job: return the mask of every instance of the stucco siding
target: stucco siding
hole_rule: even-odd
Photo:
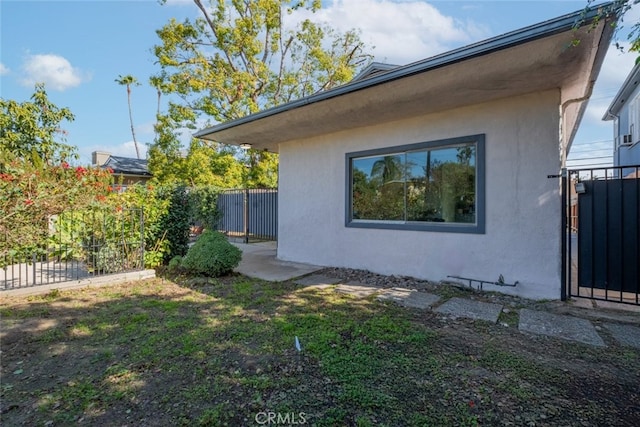
[[[279,146],[280,157],[278,255],[280,259],[329,266],[360,268],[383,274],[407,275],[437,281],[454,275],[492,281],[502,275],[507,282],[519,281],[517,288],[495,287],[484,288],[536,298],[559,298],[561,261],[559,233],[561,221],[558,180],[546,177],[559,172],[559,91],[547,91],[369,127],[284,143]],[[351,228],[345,227],[346,153],[363,150],[464,136],[484,133],[486,140],[486,232],[482,234]]]

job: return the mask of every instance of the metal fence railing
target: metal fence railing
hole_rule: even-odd
[[[93,209],[85,211],[69,211],[52,217],[43,226],[42,241],[25,246],[18,246],[5,235],[0,235],[0,291],[83,279],[103,275],[140,270],[144,268],[144,217],[142,209],[111,209]]]
[[[218,207],[221,217],[217,229],[232,238],[240,238],[246,243],[255,240],[277,240],[277,189],[239,189],[235,190],[225,190],[218,195]]]

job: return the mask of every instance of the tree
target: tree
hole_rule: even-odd
[[[44,84],[37,84],[30,101],[20,103],[13,100],[7,100],[0,98],[0,167],[10,159],[22,159],[40,163],[55,164],[78,157],[75,148],[64,143],[66,132],[61,126],[62,121],[74,121],[74,116],[68,108],[59,108],[48,99]]]
[[[288,102],[348,82],[354,76],[356,69],[370,62],[371,56],[364,53],[365,47],[355,30],[341,34],[331,28],[305,20],[294,28],[287,28],[285,20],[295,10],[304,8],[314,13],[321,8],[321,1],[259,0],[212,0],[207,7],[201,0],[193,0],[200,14],[195,20],[186,19],[181,23],[174,19],[157,31],[161,43],[153,48],[161,69],[153,79],[165,94],[177,96],[181,104],[180,108],[170,103],[170,121],[181,126],[193,126],[195,122],[221,122],[239,118],[266,108]],[[265,169],[264,164],[276,165],[274,154],[253,152],[254,175]],[[158,149],[150,151],[152,155],[157,155],[169,146],[164,142],[156,143]],[[273,169],[267,175],[274,175]]]
[[[615,25],[615,44],[618,49],[623,51],[624,49],[618,36],[619,32],[624,28],[624,19],[627,15],[633,6],[639,4],[640,0],[615,0],[609,7],[601,8],[593,24],[594,26],[601,19],[612,14],[618,15],[618,20],[612,25]],[[640,53],[640,22],[636,21],[631,25],[627,39],[629,43],[628,51]],[[591,9],[596,0],[587,0],[587,4],[585,8],[585,14]],[[584,20],[579,20],[575,26],[576,29],[584,23]],[[640,62],[640,54],[636,60],[636,63]],[[577,39],[575,43],[580,42]]]
[[[139,86],[140,84],[136,78],[131,75],[127,75],[123,76],[119,75],[118,79],[114,79],[118,84],[126,86],[127,93],[128,109],[132,136],[136,152],[137,158],[139,159],[141,158],[138,143],[136,139],[133,121],[132,115],[131,100],[131,86],[134,85]]]
[[[640,53],[640,22],[636,21],[631,27],[627,38],[630,44],[629,51],[634,52]],[[620,23],[624,23],[624,17],[630,10],[633,6],[639,4],[640,0],[619,0],[615,2],[614,7],[618,8],[620,19],[619,18]],[[619,24],[618,29],[620,29],[624,26]],[[637,63],[640,59],[640,55],[636,61]],[[590,0],[590,2],[594,0]]]
[[[371,177],[378,179],[381,185],[389,182],[403,179],[403,170],[401,158],[393,155],[389,155],[383,157],[383,158],[374,162],[371,169]]]
[[[48,100],[44,86],[38,83],[30,101],[21,103],[11,100],[0,99],[0,260],[17,251],[32,249],[42,245],[49,235],[48,219],[70,208],[79,209],[104,201],[109,193],[112,176],[110,171],[98,168],[72,167],[66,160],[77,157],[75,149],[56,138],[60,135],[63,142],[65,133],[59,125],[64,120],[72,121],[74,117],[69,108],[59,108]]]

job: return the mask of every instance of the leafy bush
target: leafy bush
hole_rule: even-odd
[[[166,253],[169,251],[169,243],[166,237],[168,233],[164,228],[164,219],[168,214],[170,207],[170,201],[167,197],[167,192],[161,192],[160,189],[149,184],[138,184],[128,186],[125,191],[121,191],[120,186],[115,188],[116,192],[112,193],[108,200],[109,204],[113,206],[117,211],[124,212],[131,209],[137,209],[142,208],[144,216],[144,235],[145,245],[144,259],[145,267],[150,268],[155,268],[162,264]]]
[[[173,257],[170,261],[168,265],[168,270],[174,272],[180,269],[182,263],[183,257],[178,255],[178,256]]]
[[[189,241],[191,209],[187,188],[183,185],[160,187],[159,197],[169,200],[168,211],[161,218],[159,222],[159,229],[163,231],[163,235],[167,242],[167,249],[164,253],[164,263],[168,263],[175,255],[183,256],[187,253]]]
[[[198,186],[191,189],[189,193],[190,198],[190,202],[192,206],[192,221],[201,225],[205,228],[214,229],[222,216],[217,207],[218,196],[220,192],[219,189],[213,186]]]
[[[181,264],[186,271],[193,274],[199,274],[214,277],[218,277],[230,273],[239,263],[242,257],[242,251],[238,248],[227,241],[226,237],[221,233],[209,230],[205,230],[192,247],[188,251]]]
[[[109,244],[100,248],[97,254],[96,261],[96,266],[99,271],[105,273],[113,273],[123,271],[125,268],[125,262],[122,250],[113,245]]]
[[[29,254],[35,250],[45,248],[50,235],[50,220],[71,207],[76,211],[103,203],[109,194],[112,175],[110,171],[97,168],[72,167],[66,162],[54,165],[27,159],[11,158],[9,154],[3,155],[0,149],[0,261],[11,252],[18,256]]]

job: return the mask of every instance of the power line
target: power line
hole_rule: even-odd
[[[607,139],[605,140],[599,140],[583,142],[575,142],[572,146],[578,145],[593,144],[602,143],[606,143],[613,142],[613,139]]]
[[[609,155],[607,156],[588,157],[584,158],[571,159],[567,158],[567,161],[576,161],[591,160],[602,159],[613,158],[613,155]]]
[[[609,162],[602,162],[600,163],[589,163],[572,165],[571,167],[590,168],[588,167],[598,166],[611,167],[613,163]]]

